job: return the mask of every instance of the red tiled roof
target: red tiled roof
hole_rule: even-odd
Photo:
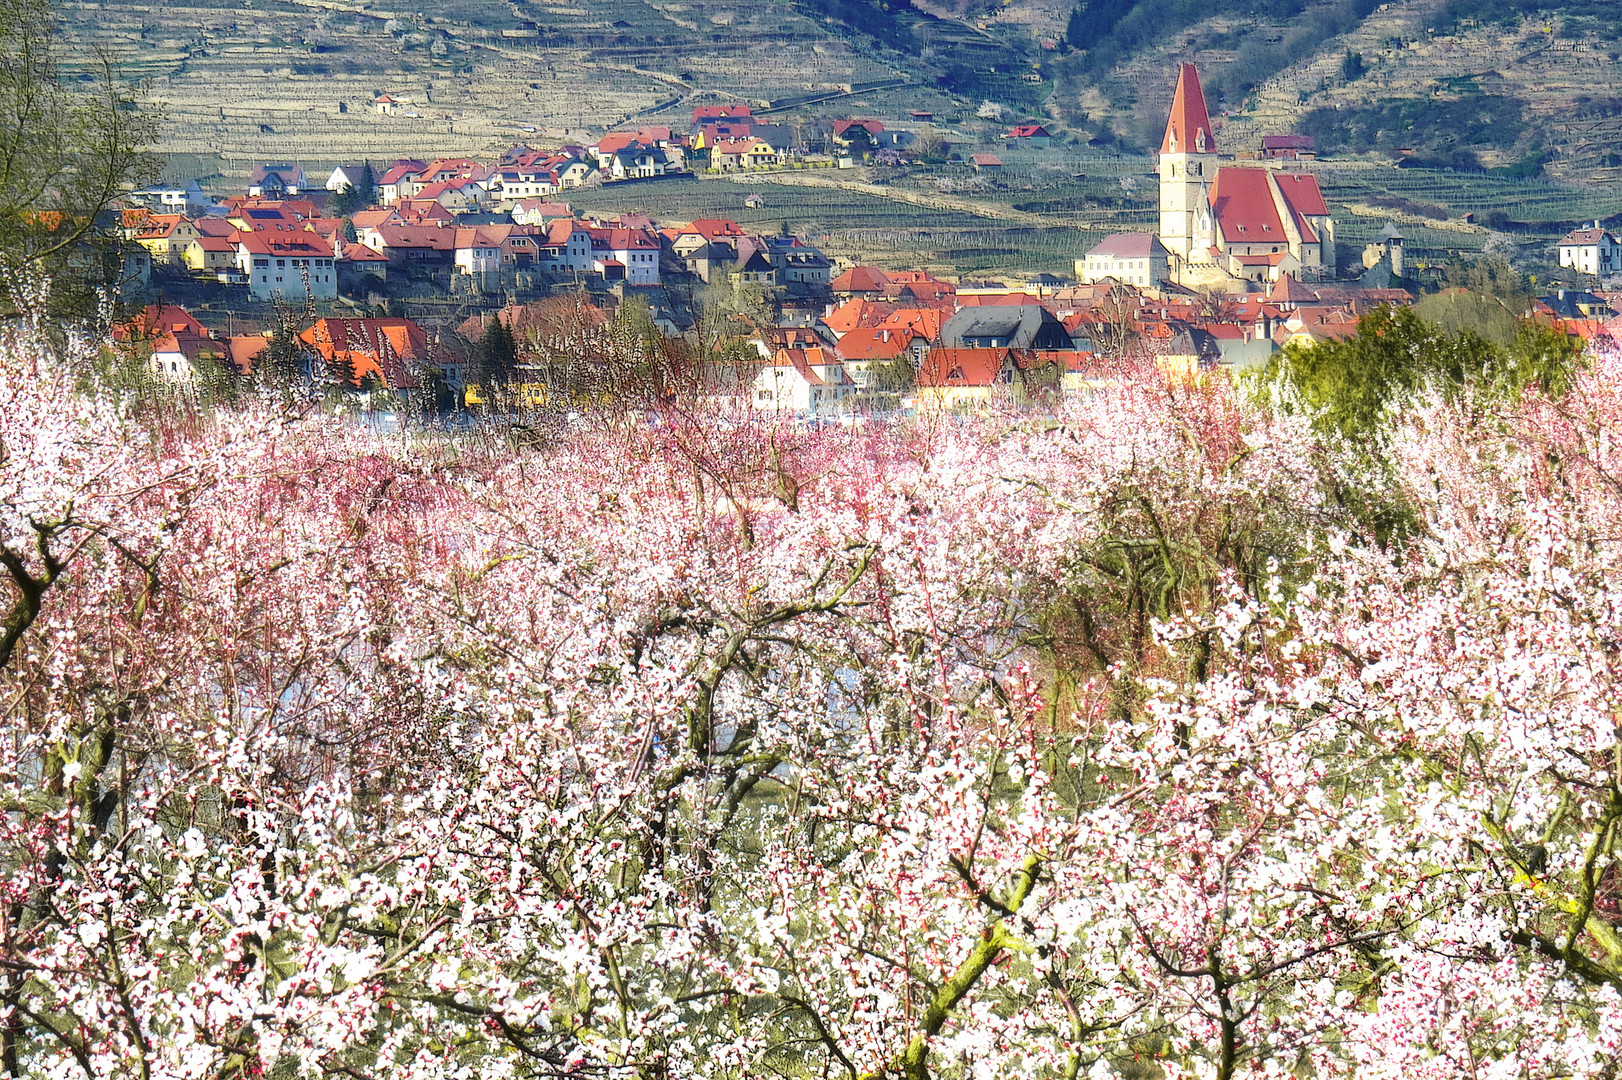
[[[358,383],[368,374],[376,374],[388,387],[413,388],[420,384],[411,366],[429,355],[428,333],[412,320],[401,318],[323,318],[299,335],[301,341],[313,348],[328,362],[341,357],[351,362]]]
[[[1296,305],[1314,303],[1319,300],[1318,294],[1300,283],[1290,273],[1285,273],[1269,287],[1266,296],[1268,301],[1278,304],[1292,304]]]
[[[1006,138],[1017,138],[1050,137],[1050,133],[1041,124],[1024,124],[1013,127],[1007,134]]]
[[[1004,348],[936,348],[926,355],[917,374],[916,385],[921,388],[974,387],[988,387],[994,384],[1011,350]]]
[[[857,265],[841,274],[832,281],[830,287],[833,292],[883,292],[890,281],[887,275],[875,268]]]
[[[159,335],[178,331],[207,337],[210,332],[183,307],[178,305],[147,305],[140,313],[126,322],[114,327],[114,338],[121,341],[153,339]]]
[[[232,237],[203,234],[191,241],[198,245],[204,252],[221,253],[235,252],[236,242]]]
[[[995,155],[984,153],[971,154],[971,160],[974,165],[984,167],[1000,167],[1004,163]]]
[[[1226,167],[1219,170],[1210,194],[1211,206],[1227,243],[1287,243],[1287,236],[1269,187],[1269,169]]]
[[[1216,153],[1217,145],[1196,67],[1192,64],[1182,64],[1160,153]],[[1199,140],[1201,133],[1204,137],[1204,147],[1201,151]]]
[[[239,234],[238,244],[250,254],[302,258],[309,257],[324,258],[333,256],[332,247],[313,233],[295,236],[243,232]]]
[[[596,144],[597,151],[601,154],[610,154],[627,148],[638,143],[638,136],[634,133],[617,132],[604,135]]]
[[[914,336],[912,332],[901,329],[861,327],[845,333],[840,339],[835,350],[841,359],[858,361],[895,359],[905,354]]]
[[[847,119],[833,122],[832,128],[834,135],[844,135],[851,127],[861,127],[871,135],[881,134],[885,129],[882,122],[872,119]]]
[[[739,155],[756,152],[758,148],[764,148],[766,152],[775,153],[768,143],[761,139],[751,136],[740,138],[728,138],[718,139],[712,146],[712,153],[723,154],[735,154]]]
[[[748,105],[731,104],[719,105],[697,106],[692,113],[692,119],[695,124],[701,120],[723,118],[747,117],[751,116],[751,109]]]
[[[939,338],[941,327],[947,316],[943,311],[933,308],[901,308],[890,313],[879,323],[880,327],[906,330],[923,337],[927,341],[933,342]]]
[[[1608,235],[1607,230],[1593,228],[1573,230],[1559,242],[1559,246],[1584,246],[1602,243]]]
[[[456,230],[434,226],[383,224],[375,230],[386,248],[409,248],[449,251],[455,248]]]
[[[738,237],[746,235],[745,231],[734,222],[724,219],[700,219],[691,222],[685,227],[679,230],[678,234],[693,233],[701,236],[707,241],[722,237]]]

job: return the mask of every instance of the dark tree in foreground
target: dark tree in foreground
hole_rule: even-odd
[[[82,86],[69,86],[61,75],[55,14],[47,0],[0,0],[0,273],[5,273],[10,294],[0,304],[14,308],[16,282],[48,274],[57,284],[56,314],[83,314],[90,299],[80,283],[105,281],[104,266],[116,267],[104,215],[117,194],[156,175],[156,159],[145,150],[156,136],[157,120],[152,113],[137,110],[108,58],[98,57],[94,77]]]

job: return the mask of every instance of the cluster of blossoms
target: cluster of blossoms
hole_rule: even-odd
[[[1051,418],[999,417],[842,432],[708,424],[692,417],[601,425],[516,454],[493,438],[388,440],[258,402],[207,411],[85,393],[76,366],[23,328],[0,340],[0,867],[0,1073],[44,1077],[461,1077],[1104,1076],[1607,1077],[1622,1063],[1622,872],[1615,863],[1622,799],[1615,678],[1622,672],[1622,361],[1599,355],[1560,399],[1412,401],[1378,465],[1221,380],[1186,386],[1142,370]]]

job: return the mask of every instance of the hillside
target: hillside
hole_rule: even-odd
[[[1331,153],[1389,156],[1400,150],[1453,167],[1511,168],[1581,182],[1622,180],[1622,97],[1604,91],[1622,76],[1622,9],[1596,0],[1141,0],[1003,0],[895,0],[671,0],[448,0],[427,12],[389,9],[356,0],[184,0],[148,5],[65,0],[65,34],[84,64],[106,49],[166,109],[165,150],[219,156],[228,175],[263,157],[343,158],[487,150],[522,138],[558,140],[626,122],[679,116],[691,101],[742,98],[802,122],[850,109],[903,117],[913,108],[945,113],[973,137],[993,132],[973,114],[985,99],[1053,121],[1072,141],[1140,150],[1157,142],[1176,61],[1199,62],[1214,106],[1225,114],[1227,149],[1245,149],[1266,133],[1306,129]],[[378,117],[367,105],[382,90],[408,99],[413,116]]]

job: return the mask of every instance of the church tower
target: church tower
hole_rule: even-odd
[[[1217,146],[1195,65],[1182,64],[1159,157],[1160,215],[1160,240],[1184,264],[1193,253],[1197,262],[1214,240],[1207,185],[1215,179],[1217,167]]]

